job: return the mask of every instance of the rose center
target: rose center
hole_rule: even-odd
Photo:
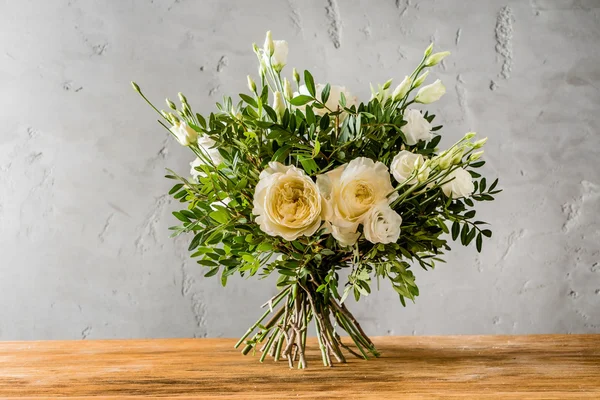
[[[302,226],[306,224],[311,212],[310,190],[304,186],[303,182],[299,181],[289,181],[280,185],[274,193],[274,210],[275,214],[274,216],[278,223],[290,227]]]

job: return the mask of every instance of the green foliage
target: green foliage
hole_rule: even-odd
[[[304,81],[308,94],[304,93],[287,100],[285,112],[279,115],[268,103],[270,91],[274,91],[282,81],[276,70],[270,80],[264,76],[256,94],[240,94],[238,103],[228,96],[216,105],[217,111],[204,116],[193,112],[183,96],[181,109],[172,114],[158,111],[168,125],[183,120],[200,135],[205,135],[214,141],[223,162],[215,166],[197,144],[189,148],[207,163],[197,168],[198,179],[187,178],[170,171],[167,178],[177,181],[168,193],[186,207],[172,214],[181,223],[171,228],[173,235],[189,234],[191,256],[206,270],[205,277],[220,276],[223,286],[233,274],[264,277],[274,272],[279,275],[278,286],[283,287],[312,279],[319,283],[319,292],[345,299],[350,293],[357,299],[371,292],[372,280],[389,279],[403,305],[407,299],[414,300],[419,293],[411,267],[417,265],[426,270],[432,269],[450,247],[447,242],[450,238],[466,246],[474,242],[477,250],[482,251],[483,239],[493,235],[483,221],[476,220],[475,202],[492,200],[498,192],[496,179],[490,186],[477,170],[484,165],[485,161],[470,161],[469,155],[473,149],[467,150],[451,168],[465,167],[474,178],[475,192],[470,198],[448,199],[440,188],[440,169],[437,180],[426,180],[414,186],[398,185],[399,199],[392,204],[393,209],[402,216],[401,235],[397,243],[375,244],[362,240],[352,247],[342,247],[323,229],[310,237],[301,237],[291,242],[264,233],[256,222],[252,211],[254,191],[260,175],[271,160],[301,168],[313,178],[358,157],[365,157],[380,161],[388,166],[399,151],[406,149],[432,160],[438,155],[441,125],[433,126],[434,138],[428,142],[421,141],[413,146],[406,145],[404,111],[413,101],[407,100],[412,88],[404,98],[395,100],[385,94],[392,81],[386,82],[369,102],[348,106],[348,99],[342,94],[337,108],[329,109],[326,105],[331,95],[331,86],[327,83],[319,94],[310,71],[304,71]],[[343,289],[339,287],[339,271],[344,268],[350,269],[348,282]],[[410,77],[415,78],[425,67],[423,60]],[[424,114],[427,120],[432,124],[436,115]]]

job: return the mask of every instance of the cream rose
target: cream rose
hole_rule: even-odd
[[[441,187],[444,194],[448,197],[455,199],[463,197],[468,197],[474,192],[474,185],[470,173],[462,168],[457,168],[444,178]]]
[[[401,231],[400,226],[402,222],[401,216],[392,209],[387,203],[383,202],[372,208],[366,216],[364,223],[364,229],[363,231],[366,239],[372,243],[384,243],[382,244],[395,243],[398,239]]]
[[[432,127],[430,123],[423,117],[420,111],[413,109],[405,111],[404,118],[408,123],[401,128],[406,138],[406,144],[411,146],[417,144],[420,140],[429,141],[432,137],[431,131]]]
[[[375,205],[383,202],[387,205],[398,197],[392,186],[388,169],[384,164],[364,157],[360,157],[325,174],[317,176],[317,185],[325,200],[325,219],[333,225],[332,233],[343,245],[352,245],[358,238],[356,231],[358,225],[364,221],[365,216]]]
[[[322,201],[321,195],[317,186],[303,171],[293,166],[286,166],[277,162],[270,162],[268,167],[261,172],[255,191],[253,202],[253,213],[257,216],[256,221],[264,232],[272,236],[280,236],[289,241],[295,240],[302,235],[309,236],[315,233],[321,225]]]
[[[402,183],[409,179],[415,170],[417,170],[424,164],[424,158],[422,155],[413,153],[402,149],[393,159],[390,168],[390,170],[397,182]],[[407,184],[409,185],[413,185],[418,182],[416,174]]]

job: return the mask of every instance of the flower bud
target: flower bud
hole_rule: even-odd
[[[487,141],[488,137],[481,139],[473,143],[473,148],[476,149],[483,147],[483,146]]]
[[[475,136],[476,136],[476,132],[470,132],[466,133],[463,139],[465,140],[469,140]]]
[[[136,92],[141,93],[141,90],[138,84],[132,81],[131,84],[133,88]]]
[[[255,54],[259,55],[259,47],[255,44],[257,43],[253,43],[252,48],[253,46],[253,52],[254,50]]]
[[[280,118],[284,115],[286,108],[283,96],[281,92],[277,91],[275,92],[274,93],[274,102],[272,107],[275,111],[279,118]]]
[[[296,68],[293,68],[293,78],[295,82],[299,85],[300,83],[300,76]]]
[[[256,85],[254,81],[253,80],[249,74],[247,77],[248,88],[249,88],[251,92],[256,93]]]
[[[427,48],[424,53],[425,58],[426,57],[430,57],[429,56],[431,53],[433,49],[434,43],[432,42]]]
[[[441,170],[445,170],[449,168],[452,164],[452,153],[451,155],[448,149],[447,151],[445,151],[437,157],[437,163],[439,167]]]
[[[177,108],[176,106],[170,99],[166,98],[166,103],[170,109],[171,108],[172,110],[176,110]]]
[[[446,88],[439,79],[433,83],[429,85],[422,87],[417,93],[415,97],[415,102],[424,104],[428,104],[437,101],[445,94]]]
[[[198,133],[193,129],[185,122],[177,122],[169,129],[173,134],[181,145],[185,146],[189,146],[192,144],[197,142],[198,137]]]
[[[434,66],[438,64],[440,62],[447,56],[451,54],[448,50],[443,52],[439,52],[432,55],[427,58],[425,66],[429,67]]]
[[[283,88],[284,90],[284,95],[287,100],[290,100],[292,97],[293,99],[293,91],[292,86],[288,79],[286,78],[284,78]]]
[[[462,148],[458,148],[454,153],[452,157],[452,164],[460,164],[462,160],[463,154],[463,150]]]
[[[392,98],[394,101],[398,101],[404,98],[410,89],[411,87],[411,80],[409,76],[406,76],[402,82],[395,88],[392,94]]]
[[[186,104],[187,103],[187,99],[180,91],[178,94],[179,99],[182,104]]]
[[[268,56],[272,56],[274,52],[275,48],[274,43],[272,37],[271,31],[267,31],[263,49]]]
[[[484,153],[483,149],[482,151],[472,153],[469,158],[470,161],[475,161],[481,158],[481,157]]]
[[[390,87],[393,80],[394,79],[389,79],[389,80],[385,82],[381,89],[382,90],[386,90]]]
[[[429,71],[427,71],[422,74],[414,81],[413,86],[415,88],[419,87],[424,81],[428,75],[429,73]]]

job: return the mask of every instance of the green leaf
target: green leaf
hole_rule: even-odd
[[[201,265],[214,267],[219,265],[215,262],[210,260],[198,260],[197,263]]]
[[[183,222],[190,222],[189,219],[179,212],[175,211],[172,214],[179,220]]]
[[[239,95],[241,99],[245,101],[248,104],[255,108],[258,108],[258,106],[255,100],[251,97],[245,94],[241,93]]]
[[[484,229],[486,230],[482,230],[481,232],[484,236],[488,237],[488,238],[492,236],[492,231],[488,229]]]
[[[340,104],[342,108],[346,107],[346,98],[344,93],[342,92],[340,92],[340,99],[339,104]]]
[[[274,122],[277,122],[277,115],[275,111],[270,106],[265,104],[264,107],[265,110],[270,119]]]
[[[456,221],[454,221],[452,225],[452,239],[455,240],[457,239],[460,233],[460,226],[458,222]]]
[[[206,277],[211,277],[215,275],[219,272],[220,267],[216,266],[218,267],[212,268],[203,276]]]
[[[322,91],[321,95],[321,99],[322,103],[326,104],[328,99],[329,99],[330,94],[330,90],[331,88],[329,83],[327,84],[326,84]]]
[[[482,248],[482,236],[480,232],[477,236],[476,241],[476,248],[478,252],[481,252]]]
[[[324,130],[328,128],[330,123],[330,119],[329,114],[324,114],[320,121],[320,123],[319,125],[321,130]]]
[[[319,141],[317,139],[314,144],[314,146],[312,156],[314,159],[319,154],[321,146]]]
[[[209,215],[212,219],[221,224],[223,224],[227,223],[229,219],[229,215],[228,214],[225,210],[221,209],[211,212]]]
[[[174,185],[172,189],[170,190],[168,194],[171,195],[175,193],[180,190],[183,186],[183,183],[179,183],[179,184]]]
[[[493,191],[498,183],[498,179],[497,177],[491,185],[489,189],[490,192]]]
[[[315,87],[314,80],[312,76],[308,70],[304,70],[304,78],[305,84],[310,94],[314,97],[316,96],[316,92]]]
[[[485,191],[486,185],[486,178],[482,178],[480,182],[479,191],[481,193],[483,193]]]
[[[313,101],[313,97],[306,95],[299,95],[295,97],[291,99],[290,98],[290,103],[295,106],[302,106],[312,101]]]

